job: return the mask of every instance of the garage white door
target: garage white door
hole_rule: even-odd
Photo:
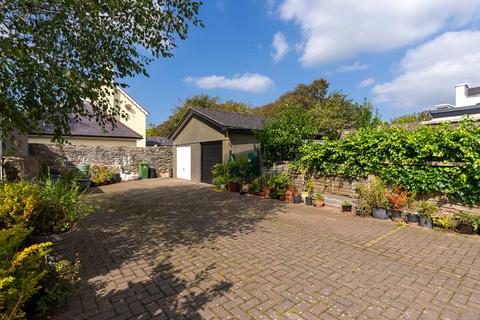
[[[189,180],[191,180],[191,147],[187,146],[189,147],[177,147],[176,150],[176,154],[177,178]]]

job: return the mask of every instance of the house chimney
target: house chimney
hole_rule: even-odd
[[[455,105],[456,107],[460,107],[469,105],[468,101],[468,84],[466,83],[462,83],[464,84],[459,84],[455,86]]]

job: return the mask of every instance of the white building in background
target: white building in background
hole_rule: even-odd
[[[435,108],[429,111],[432,116],[432,120],[422,122],[422,124],[433,124],[445,122],[458,122],[467,116],[468,116],[474,120],[480,120],[480,86],[474,87],[470,87],[467,83],[455,85],[455,105],[447,104],[440,104],[435,106]]]
[[[128,120],[118,116],[115,129],[109,124],[106,125],[107,132],[93,119],[91,120],[85,117],[81,118],[78,122],[72,121],[70,125],[70,135],[65,137],[70,144],[77,145],[119,146],[146,147],[146,119],[148,112],[137,102],[123,90],[118,87],[112,94],[110,98],[110,102],[112,106],[117,103],[122,111],[128,115]],[[28,143],[52,144],[51,140],[53,135],[53,127],[44,125],[38,132],[31,132],[28,137]],[[91,108],[90,103],[86,100],[85,108]]]

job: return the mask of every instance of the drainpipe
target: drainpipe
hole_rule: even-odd
[[[228,128],[226,128],[226,134],[225,132],[226,142],[226,151],[227,151],[225,156],[225,160],[224,163],[228,162],[229,158],[230,151],[229,148],[229,135]]]

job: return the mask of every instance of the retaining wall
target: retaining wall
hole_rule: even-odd
[[[39,158],[41,163],[54,168],[60,166],[75,166],[81,163],[87,163],[91,165],[104,165],[108,167],[119,167],[123,172],[136,173],[139,161],[145,160],[149,162],[150,168],[154,171],[156,176],[169,176],[173,167],[173,153],[171,146],[148,147],[101,146],[69,145],[43,144],[29,144],[29,154]]]

